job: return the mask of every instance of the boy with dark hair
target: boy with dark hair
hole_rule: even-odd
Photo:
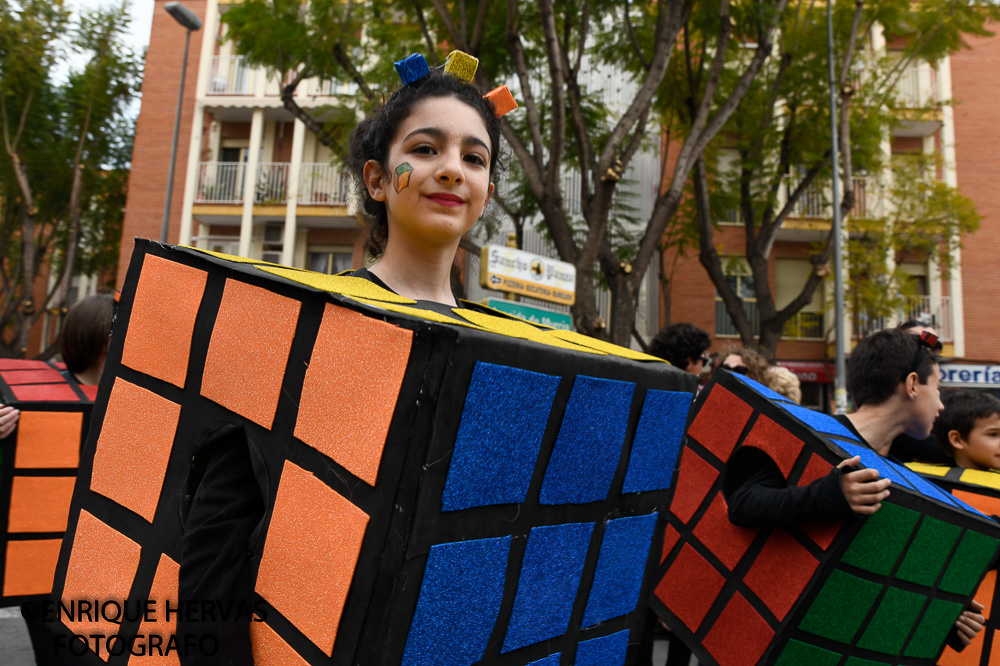
[[[980,470],[1000,470],[1000,400],[986,393],[956,390],[951,390],[942,393],[942,400],[945,407],[937,419],[934,429],[937,440],[946,453],[961,467]]]
[[[679,369],[695,374],[701,374],[709,359],[705,353],[711,345],[711,338],[707,332],[689,323],[679,322],[665,327],[659,331],[650,344],[649,353],[662,359],[666,360]]]
[[[940,372],[935,351],[937,337],[924,331],[918,335],[896,329],[877,332],[863,339],[852,353],[848,369],[848,382],[857,410],[849,415],[836,417],[861,441],[882,456],[887,456],[894,438],[903,433],[923,439],[930,434],[937,414],[944,408],[939,397]],[[741,459],[738,452],[729,460],[724,479],[724,492],[729,506],[728,513],[732,523],[746,527],[761,527],[850,518],[853,514],[868,515],[875,513],[889,494],[889,480],[880,478],[876,469],[851,469],[861,461],[857,456],[844,461],[825,476],[806,486],[790,488],[774,461],[752,449]],[[973,601],[972,609],[964,611],[957,620],[950,644],[959,649],[968,644],[983,627],[982,606]]]

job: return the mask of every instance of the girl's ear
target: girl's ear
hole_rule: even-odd
[[[365,163],[363,170],[363,179],[370,195],[376,201],[384,202],[386,197],[385,192],[384,173],[382,168],[376,160],[370,160]]]
[[[966,442],[962,438],[958,430],[953,429],[948,432],[948,438],[950,443],[955,450],[964,450],[966,447]]]
[[[486,198],[484,204],[483,208],[485,208],[490,202],[495,189],[495,184],[492,182],[490,182]]]

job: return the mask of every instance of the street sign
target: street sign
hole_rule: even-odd
[[[572,315],[539,307],[531,306],[518,302],[501,299],[491,298],[486,301],[488,306],[497,310],[516,316],[532,323],[544,325],[563,330],[572,330]]]
[[[481,249],[480,285],[485,288],[525,295],[534,298],[564,305],[572,305],[575,301],[575,266],[566,262],[504,246],[488,245]]]

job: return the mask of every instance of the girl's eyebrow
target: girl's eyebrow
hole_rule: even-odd
[[[422,134],[429,135],[440,140],[444,140],[448,137],[445,132],[439,128],[435,127],[427,127],[414,130],[404,137],[404,142],[415,135]],[[488,156],[490,153],[490,149],[488,145],[479,138],[473,135],[468,135],[463,140],[463,144],[471,144],[480,146],[486,150]]]

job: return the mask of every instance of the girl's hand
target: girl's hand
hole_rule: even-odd
[[[858,515],[871,515],[881,507],[880,502],[890,495],[888,489],[891,482],[887,479],[880,479],[878,471],[870,468],[851,471],[846,471],[841,474],[841,486],[845,497],[852,510]],[[859,455],[839,463],[838,468],[846,468],[853,467],[860,463]]]
[[[969,608],[961,613],[955,623],[958,639],[963,647],[969,645],[975,637],[977,633],[984,628],[985,619],[981,612],[985,607],[973,599],[969,604]]]

